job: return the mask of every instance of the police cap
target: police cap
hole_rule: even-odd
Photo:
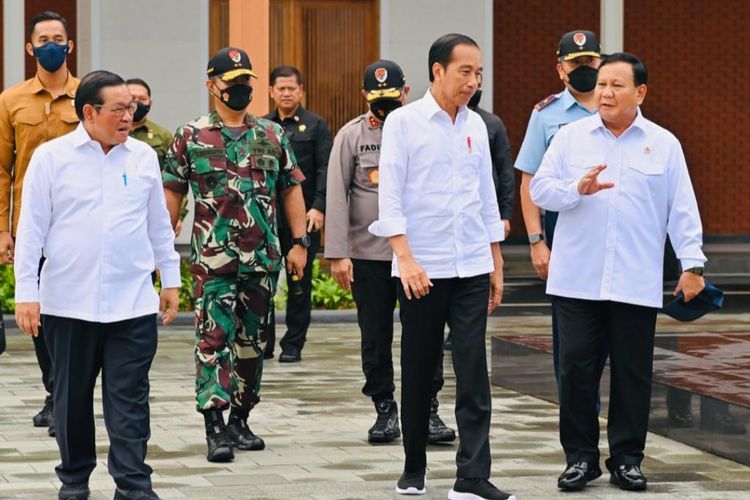
[[[212,77],[216,76],[226,81],[231,80],[242,75],[248,75],[257,78],[256,74],[252,70],[252,66],[249,57],[245,51],[239,48],[227,47],[215,53],[210,59],[207,66],[207,76]]]
[[[370,102],[383,98],[396,99],[400,98],[405,84],[405,77],[402,70],[399,65],[392,61],[386,60],[378,60],[369,65],[365,70],[363,76],[363,88],[367,93],[366,100]]]
[[[601,57],[601,51],[598,39],[594,33],[590,31],[580,30],[576,30],[563,34],[560,40],[557,55],[559,60],[567,61],[579,57],[584,56]]]

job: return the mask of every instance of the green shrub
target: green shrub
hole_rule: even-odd
[[[312,282],[312,300],[313,308],[324,309],[349,309],[355,306],[351,291],[345,291],[338,285],[330,274],[321,272],[319,262],[316,258],[313,265]]]
[[[15,284],[13,267],[8,265],[0,265],[0,305],[3,312],[7,314],[14,312],[15,308],[14,295],[15,297]]]

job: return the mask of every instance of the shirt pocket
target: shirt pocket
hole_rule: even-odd
[[[565,173],[565,177],[568,178],[578,180],[586,174],[590,170],[603,163],[600,158],[588,156],[575,156],[566,164]]]
[[[240,184],[239,189],[242,193],[251,192],[263,195],[271,195],[276,188],[276,183],[278,178],[280,166],[278,157],[272,155],[261,153],[251,153],[249,156],[249,175],[241,175],[239,180]]]
[[[648,176],[656,176],[663,175],[665,168],[664,164],[658,162],[658,161],[638,159],[632,159],[627,162],[627,166],[631,169],[641,174]]]
[[[357,175],[359,178],[362,185],[365,186],[377,188],[379,185],[379,152],[370,152],[358,155],[358,170]]]
[[[227,195],[228,184],[226,154],[226,150],[222,148],[203,148],[192,151],[191,155],[193,162],[194,179],[197,184],[200,196],[204,198],[214,198]]]

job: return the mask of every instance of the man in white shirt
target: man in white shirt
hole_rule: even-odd
[[[487,315],[499,304],[503,288],[502,259],[499,244],[504,238],[504,227],[500,218],[493,180],[487,130],[480,116],[466,107],[477,88],[482,69],[481,53],[475,41],[463,35],[448,34],[433,42],[428,59],[431,87],[422,99],[391,112],[384,124],[380,160],[379,219],[370,226],[372,234],[388,238],[394,253],[392,273],[400,278],[399,298],[402,329],[401,356],[402,380],[402,418],[405,467],[396,489],[398,494],[425,494],[426,451],[432,380],[440,356],[446,322],[450,320],[453,333],[453,363],[457,381],[456,416],[461,441],[457,454],[457,479],[449,495],[450,499],[512,499],[516,498],[497,489],[489,481],[491,460],[489,442],[491,399],[487,369],[485,339]]]
[[[148,373],[157,345],[157,314],[161,309],[165,326],[178,312],[179,256],[174,249],[174,235],[165,203],[157,155],[147,144],[128,137],[135,105],[123,79],[107,71],[94,71],[83,78],[75,96],[75,110],[82,123],[72,132],[39,146],[33,154],[24,182],[21,217],[16,245],[16,320],[24,334],[35,336],[39,334],[40,314],[53,363],[56,436],[63,462],[55,469],[62,484],[59,499],[85,499],[89,497],[88,479],[96,464],[93,389],[101,369],[104,418],[110,438],[108,468],[117,486],[114,499],[158,499],[151,487],[151,469],[145,462],[149,431]],[[151,271],[159,269],[163,287],[160,299],[152,285]],[[42,255],[47,258],[38,283],[37,273]]]
[[[602,371],[601,344],[606,341],[610,347],[611,373],[608,425],[610,456],[606,463],[611,475],[610,482],[625,490],[646,490],[647,480],[641,471],[649,415],[656,313],[662,305],[663,252],[667,233],[684,270],[675,291],[691,301],[703,288],[702,226],[693,189],[680,143],[670,132],[643,117],[639,108],[646,95],[647,71],[640,59],[625,52],[606,56],[599,68],[596,91],[599,114],[576,121],[558,132],[531,183],[531,198],[538,207],[560,212],[549,267],[547,293],[556,297],[560,343],[560,439],[566,455],[567,466],[557,483],[562,490],[578,490],[601,475],[598,446],[599,432],[596,404],[596,389]]]

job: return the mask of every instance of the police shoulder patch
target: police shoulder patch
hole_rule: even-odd
[[[552,94],[535,104],[534,108],[538,111],[540,111],[547,107],[547,106],[559,98],[556,94]]]

